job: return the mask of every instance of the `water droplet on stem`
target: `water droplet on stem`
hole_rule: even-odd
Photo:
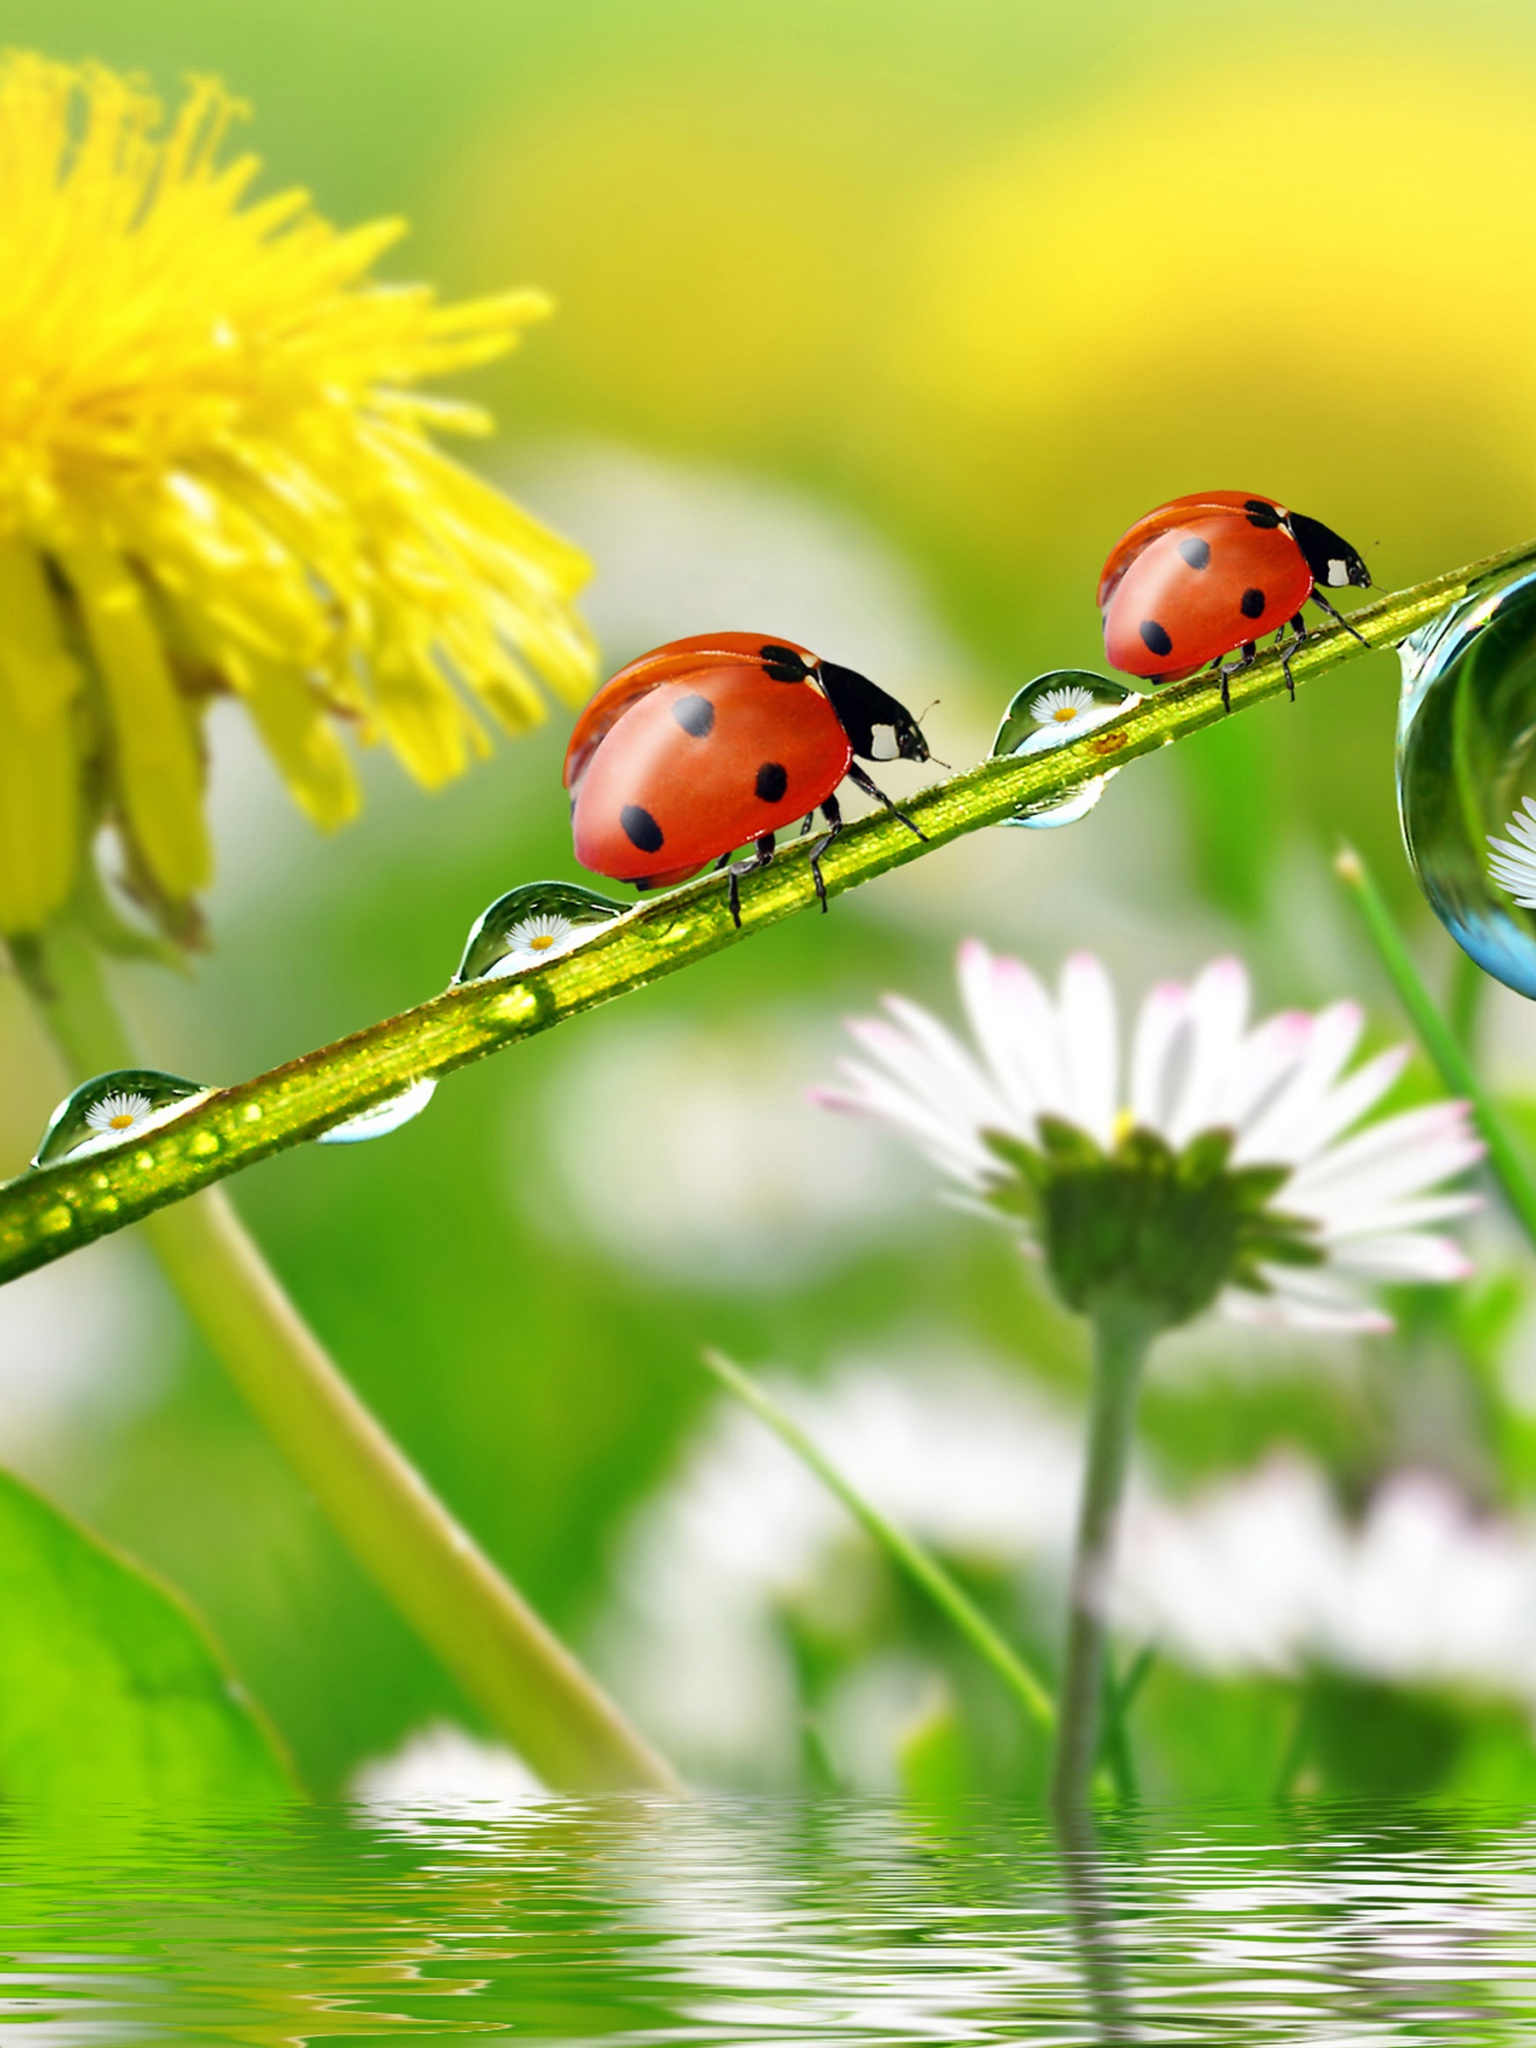
[[[73,1091],[54,1110],[31,1163],[37,1167],[52,1165],[69,1156],[105,1150],[140,1138],[168,1123],[192,1101],[213,1092],[203,1084],[154,1069],[114,1070],[91,1078]]]
[[[397,1093],[322,1133],[315,1142],[322,1144],[350,1144],[364,1142],[388,1135],[414,1120],[426,1109],[437,1089],[436,1077],[423,1077]]]
[[[1020,689],[1010,701],[991,749],[993,757],[1022,757],[1063,747],[1106,723],[1141,701],[1138,692],[1095,672],[1065,668],[1040,675]],[[1115,770],[1108,770],[1056,802],[1023,807],[1003,824],[1037,829],[1051,829],[1078,821],[1095,807]]]
[[[633,906],[575,883],[541,881],[519,886],[492,902],[472,927],[453,984],[512,975],[543,964],[583,943]]]

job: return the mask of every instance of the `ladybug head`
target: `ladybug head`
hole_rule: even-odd
[[[854,756],[873,761],[900,759],[926,763],[930,758],[929,748],[915,717],[898,701],[856,671],[823,661],[816,672],[826,695],[849,740]]]
[[[1303,555],[1316,585],[1326,589],[1347,586],[1370,587],[1372,579],[1366,565],[1357,550],[1330,528],[1312,518],[1292,512],[1286,516],[1286,524]]]

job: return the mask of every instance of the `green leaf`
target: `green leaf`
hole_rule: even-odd
[[[283,1755],[199,1621],[179,1597],[71,1521],[14,1478],[0,1473],[0,1796],[49,1802],[273,1805],[293,1797],[296,1789]]]

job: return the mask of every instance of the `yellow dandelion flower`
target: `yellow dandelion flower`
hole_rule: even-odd
[[[18,53],[0,60],[0,932],[33,932],[63,906],[93,829],[105,820],[118,830],[130,888],[173,929],[210,873],[199,715],[210,694],[239,696],[304,810],[328,827],[356,812],[358,791],[337,718],[368,740],[382,736],[421,782],[438,786],[489,746],[473,700],[514,732],[544,715],[534,675],[573,702],[591,687],[592,649],[569,603],[588,572],[582,555],[440,452],[433,431],[485,431],[483,414],[413,387],[506,352],[548,303],[531,290],[444,307],[429,289],[381,284],[370,267],[403,230],[389,221],[338,233],[297,190],[249,202],[255,159],[219,160],[237,105],[216,82],[194,81],[171,119],[137,80]]]

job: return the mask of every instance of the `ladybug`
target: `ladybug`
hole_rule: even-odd
[[[1287,686],[1295,697],[1289,659],[1308,636],[1301,607],[1309,600],[1361,638],[1323,593],[1325,588],[1369,587],[1372,581],[1360,553],[1331,529],[1268,498],[1239,492],[1210,491],[1177,498],[1145,515],[1120,536],[1105,565],[1097,592],[1109,664],[1141,678],[1166,682],[1186,678],[1209,662],[1219,669],[1224,704],[1230,711],[1225,655],[1241,649],[1240,669],[1253,661],[1261,635],[1275,630],[1277,645],[1293,634],[1283,657]]]
[[[754,843],[754,858],[730,870],[730,908],[739,928],[739,875],[769,863],[778,829],[801,817],[807,832],[819,808],[830,828],[811,856],[811,870],[823,911],[828,906],[819,858],[844,824],[834,792],[845,778],[892,810],[920,838],[925,837],[858,765],[858,759],[928,761],[930,752],[916,720],[901,704],[865,677],[789,642],[749,633],[715,633],[669,642],[628,664],[599,689],[579,717],[564,760],[576,857],[589,870],[645,889],[679,884],[713,862],[723,868],[736,848]]]

